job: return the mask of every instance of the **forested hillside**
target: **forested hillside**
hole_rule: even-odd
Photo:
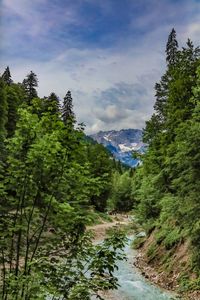
[[[200,49],[194,47],[192,41],[188,40],[185,47],[179,49],[174,28],[169,36],[166,49],[166,70],[161,79],[155,86],[156,100],[154,107],[155,112],[147,123],[144,132],[144,142],[149,144],[148,152],[143,157],[143,164],[137,171],[134,180],[134,195],[136,203],[137,217],[146,230],[149,238],[147,254],[149,262],[159,265],[161,270],[167,271],[173,279],[173,274],[178,276],[178,281],[184,288],[199,289],[200,285],[200,209]]]
[[[83,124],[77,124],[73,108],[71,92],[67,92],[62,102],[53,91],[48,97],[40,98],[37,93],[38,80],[36,75],[31,71],[22,83],[14,84],[8,66],[0,79],[0,206],[0,295],[1,299],[47,299],[47,294],[53,299],[90,299],[90,294],[98,294],[98,291],[116,287],[117,281],[113,274],[115,267],[116,259],[121,259],[123,255],[119,251],[124,245],[124,235],[120,232],[112,236],[101,245],[93,245],[90,236],[85,230],[87,225],[97,221],[99,214],[106,211],[108,207],[107,203],[112,189],[114,174],[121,174],[123,167],[116,163],[104,147],[96,143],[92,143],[85,137]]]

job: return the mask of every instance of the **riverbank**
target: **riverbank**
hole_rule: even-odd
[[[200,294],[198,291],[190,293],[180,294],[178,292],[179,287],[176,275],[169,276],[166,272],[160,272],[156,267],[149,264],[145,255],[145,251],[144,247],[139,249],[132,254],[135,257],[129,257],[129,263],[132,267],[133,273],[135,267],[139,273],[148,281],[152,283],[156,286],[169,292],[176,293],[181,300],[200,300]],[[126,226],[132,223],[126,215],[118,215],[112,216],[113,222],[104,222],[101,224],[87,227],[94,232],[94,241],[97,242],[103,240],[106,236],[107,230],[113,227],[118,226]],[[100,294],[105,300],[119,300],[119,296],[117,295],[117,291],[108,291]]]
[[[115,300],[134,299],[139,300],[146,299],[150,300],[173,299],[173,295],[168,294],[167,290],[161,289],[156,285],[151,285],[151,279],[147,280],[145,277],[135,265],[136,258],[138,252],[132,249],[131,244],[133,239],[133,235],[129,240],[129,242],[126,247],[125,252],[127,255],[127,261],[118,264],[119,269],[116,272],[116,277],[118,278],[120,286],[118,290],[111,291],[101,292],[101,296],[106,300]],[[113,216],[113,222],[105,223],[89,227],[88,229],[93,230],[95,237],[94,241],[97,242],[105,238],[107,230],[115,226],[126,226],[132,223],[127,216],[120,216]],[[95,297],[91,299],[96,299]]]
[[[178,278],[178,274],[174,274],[170,275],[167,272],[161,271],[154,265],[153,266],[149,263],[145,253],[145,251],[144,246],[139,249],[137,249],[137,254],[136,258],[134,262],[134,266],[139,269],[142,275],[148,280],[156,285],[169,291],[172,291],[178,294],[181,300],[199,300],[200,298],[200,291],[188,292],[186,292],[180,293],[179,288]]]

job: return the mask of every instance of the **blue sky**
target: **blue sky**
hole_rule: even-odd
[[[44,96],[53,91],[62,99],[66,92],[70,89],[74,100],[74,108],[79,122],[84,122],[87,126],[86,132],[91,133],[101,130],[128,128],[142,128],[152,112],[154,100],[154,85],[159,79],[165,67],[165,46],[168,35],[173,26],[176,30],[179,43],[181,47],[189,36],[198,46],[200,34],[200,0],[72,0],[1,0],[0,4],[1,12],[0,31],[1,35],[0,54],[0,65],[1,73],[9,64],[14,81],[21,81],[31,69],[39,76],[39,95]]]

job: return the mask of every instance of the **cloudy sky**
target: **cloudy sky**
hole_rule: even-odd
[[[190,37],[197,46],[200,38],[200,0],[31,0],[0,0],[0,32],[1,36],[0,51],[0,73],[9,64],[14,81],[21,81],[31,69],[38,75],[39,83],[39,96],[49,95],[53,90],[62,100],[68,89],[72,91],[74,106],[78,121],[86,124],[88,133],[93,133],[102,130],[129,128],[142,128],[152,112],[154,100],[154,85],[159,79],[165,67],[165,46],[168,35],[172,28],[175,27],[180,46],[184,45],[185,40]]]

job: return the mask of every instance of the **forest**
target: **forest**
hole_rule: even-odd
[[[132,173],[113,159],[109,152],[101,145],[96,143],[86,136],[84,132],[84,124],[77,124],[76,117],[73,111],[73,103],[71,92],[67,92],[62,103],[55,93],[51,93],[48,97],[40,98],[37,93],[38,80],[36,75],[31,71],[21,83],[13,83],[9,67],[7,67],[1,77],[0,82],[0,148],[0,174],[1,178],[0,189],[0,210],[1,214],[0,229],[0,239],[1,299],[43,299],[49,295],[54,299],[90,299],[91,294],[98,294],[99,290],[111,289],[117,287],[117,281],[113,274],[116,264],[116,260],[123,259],[123,253],[119,251],[125,243],[125,237],[123,233],[118,231],[101,245],[93,245],[91,236],[86,230],[86,225],[93,224],[102,216],[106,217],[108,206],[119,210],[123,199],[123,209],[129,210],[131,205],[129,197],[124,202],[122,186],[119,192],[121,197],[115,198],[117,191],[112,191],[113,199],[109,200],[113,186],[113,179],[122,180],[130,177]]]
[[[143,138],[148,145],[148,151],[142,158],[143,164],[137,171],[134,178],[134,195],[138,220],[143,225],[148,236],[151,240],[147,254],[149,261],[158,264],[172,276],[174,269],[178,270],[178,280],[183,289],[200,289],[200,179],[200,51],[199,47],[195,47],[189,38],[185,47],[179,48],[174,28],[170,33],[166,47],[166,70],[161,79],[155,86],[155,98],[154,113],[144,129]],[[185,248],[185,257],[179,257],[180,248]]]
[[[90,233],[86,231],[86,226],[95,223],[100,216],[106,218],[109,212],[133,212],[138,222],[146,232],[146,239],[153,236],[148,252],[150,262],[162,263],[169,274],[173,273],[173,266],[170,259],[178,250],[180,246],[187,244],[187,250],[190,260],[182,262],[179,279],[184,285],[185,289],[200,289],[200,158],[200,50],[188,39],[185,47],[179,48],[175,33],[174,28],[169,36],[166,48],[166,69],[160,80],[155,86],[155,98],[154,113],[143,130],[143,140],[149,146],[145,154],[132,153],[141,160],[140,166],[135,169],[128,168],[113,159],[110,153],[101,145],[88,138],[84,131],[84,125],[77,122],[73,107],[73,100],[70,90],[62,100],[53,91],[49,96],[41,98],[37,94],[38,80],[37,76],[32,70],[21,83],[14,83],[8,66],[2,74],[0,80],[0,258],[0,295],[2,300],[18,300],[47,299],[57,300],[90,299],[93,294],[100,298],[99,291],[113,289],[118,285],[114,272],[117,261],[124,259],[123,248],[126,242],[126,237],[121,229],[112,233],[103,243],[95,245]],[[140,239],[140,246],[145,243],[145,239]]]

